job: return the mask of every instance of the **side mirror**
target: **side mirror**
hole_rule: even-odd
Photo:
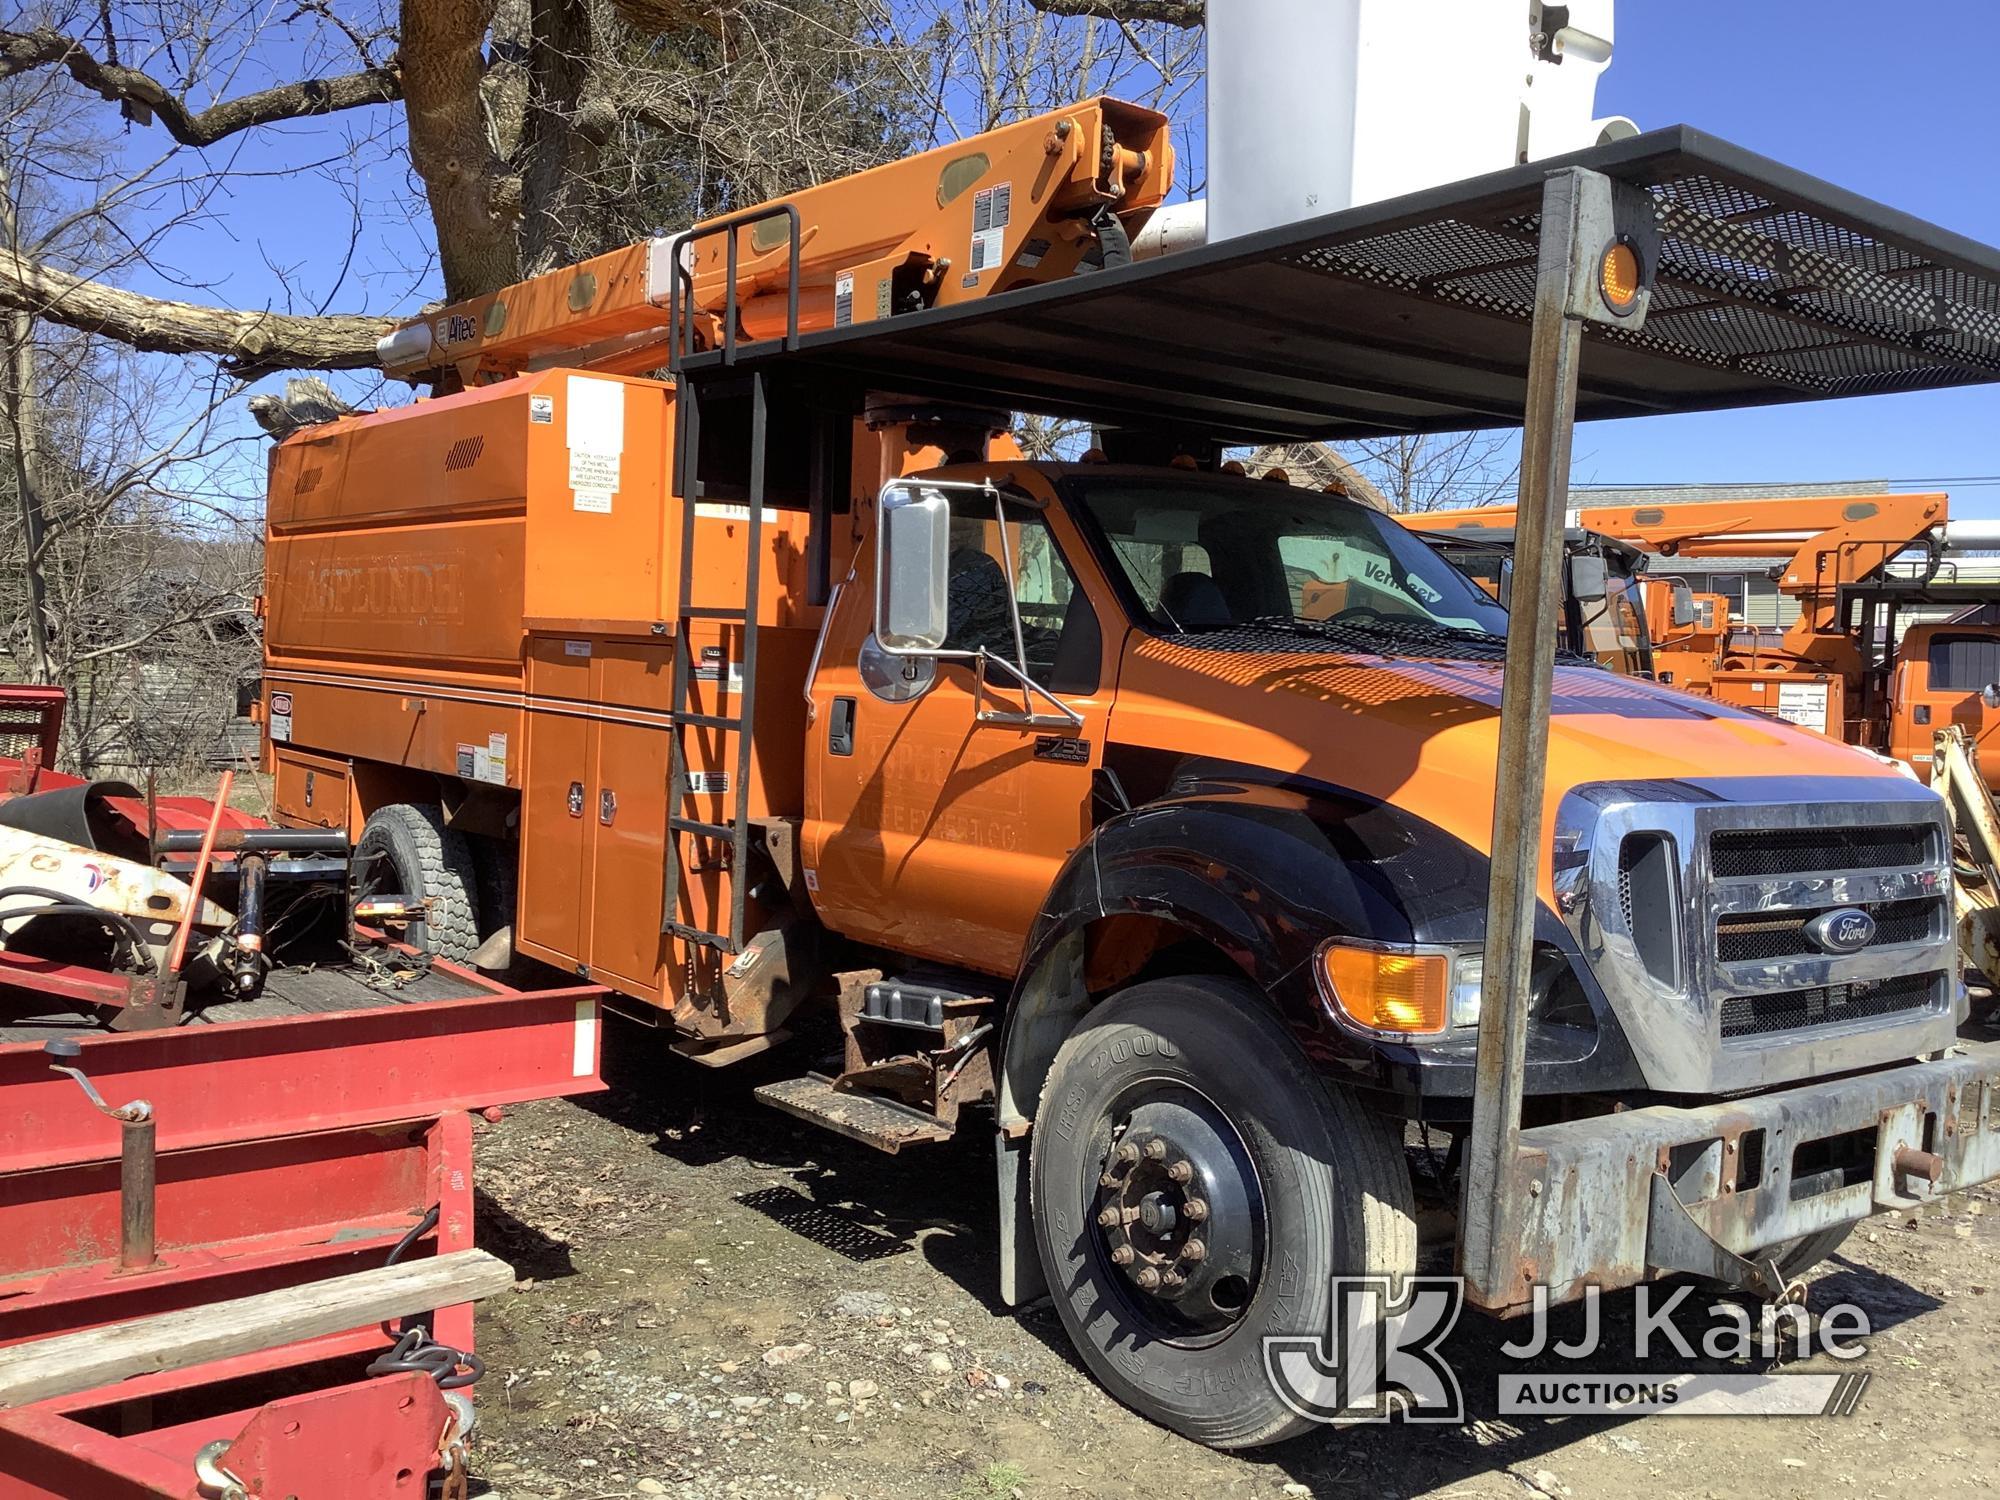
[[[1510,608],[1514,574],[1514,561],[1510,556],[1501,560],[1499,570],[1496,593],[1497,600],[1503,609]]]
[[[1607,569],[1603,556],[1592,553],[1576,553],[1567,558],[1568,584],[1571,596],[1580,600],[1602,600],[1607,584]]]
[[[908,482],[893,482],[882,489],[878,500],[876,638],[890,652],[924,653],[941,649],[948,630],[948,582],[950,511],[946,494],[939,489]]]
[[[1672,624],[1677,630],[1692,627],[1696,621],[1696,609],[1691,587],[1684,582],[1676,581],[1672,584],[1673,603],[1672,610]]]

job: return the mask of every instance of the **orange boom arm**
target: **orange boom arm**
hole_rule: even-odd
[[[393,375],[455,388],[491,382],[555,363],[613,373],[637,373],[665,365],[674,263],[683,264],[683,298],[691,281],[696,344],[720,337],[730,238],[736,239],[737,337],[773,337],[786,331],[791,275],[789,208],[798,214],[800,252],[797,274],[801,331],[865,322],[920,308],[964,302],[1021,285],[1063,279],[1093,260],[1118,258],[1168,192],[1175,164],[1165,115],[1102,97],[774,200],[733,231],[703,231],[645,240],[414,319],[382,340],[383,365]]]

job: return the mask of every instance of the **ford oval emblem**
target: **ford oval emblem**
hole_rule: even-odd
[[[1877,923],[1867,912],[1854,908],[1842,908],[1825,912],[1807,922],[1804,927],[1805,936],[1822,952],[1842,955],[1855,953],[1866,947],[1875,938]]]

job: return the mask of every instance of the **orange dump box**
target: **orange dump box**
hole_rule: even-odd
[[[672,389],[659,381],[550,371],[316,427],[275,449],[270,483],[266,707],[279,817],[288,824],[361,830],[370,811],[403,800],[435,802],[442,783],[451,824],[519,855],[520,911],[517,950],[574,972],[599,975],[629,996],[672,1007],[682,982],[663,935],[672,670],[683,606],[741,607],[746,591],[748,510],[718,502],[697,507],[697,599],[678,600],[682,521],[669,484],[675,430]],[[747,806],[751,817],[796,816],[801,807],[803,686],[819,611],[805,606],[806,514],[767,509],[759,545],[757,702]],[[690,718],[738,716],[740,624],[715,619],[690,626]],[[737,756],[733,729],[688,731],[689,815],[724,820]],[[708,925],[719,874],[684,884],[686,918]]]

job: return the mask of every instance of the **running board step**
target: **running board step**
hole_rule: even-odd
[[[951,1139],[953,1129],[928,1113],[880,1097],[840,1091],[829,1077],[817,1072],[760,1086],[754,1092],[759,1101],[892,1155],[906,1146]]]

